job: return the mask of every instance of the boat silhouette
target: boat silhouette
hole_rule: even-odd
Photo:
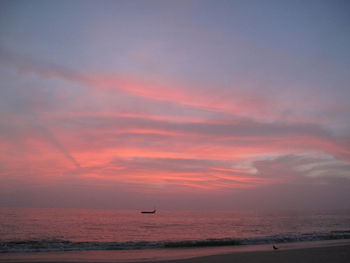
[[[151,211],[141,211],[142,214],[155,214],[156,213],[156,209],[155,209]]]

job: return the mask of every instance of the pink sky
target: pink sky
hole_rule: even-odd
[[[146,4],[138,1],[77,2],[47,3],[43,1],[2,1],[1,8],[6,14],[1,18],[0,37],[1,115],[0,132],[0,205],[108,208],[132,209],[157,206],[164,209],[298,209],[350,208],[346,201],[350,198],[350,132],[349,53],[350,35],[348,31],[349,21],[344,10],[350,8],[333,5],[331,1],[318,1],[317,5],[267,1],[263,7],[260,2],[201,1],[150,1]]]

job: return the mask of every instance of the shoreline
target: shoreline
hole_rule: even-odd
[[[60,262],[69,263],[83,263],[87,262],[106,263],[134,263],[145,262],[149,263],[153,262],[160,263],[197,263],[202,262],[206,263],[217,262],[245,262],[249,263],[260,262],[333,262],[350,262],[350,240],[331,240],[329,241],[319,241],[305,242],[285,243],[277,244],[279,250],[273,251],[272,244],[268,244],[251,246],[236,246],[180,249],[167,249],[131,250],[117,251],[110,250],[98,251],[78,251],[56,252],[13,253],[0,254],[0,262],[13,263],[32,263],[36,262],[43,263],[56,263]]]
[[[333,262],[342,263],[346,263],[350,261],[350,244],[343,244],[343,245],[320,247],[315,247],[292,249],[273,251],[269,251],[235,252],[226,254],[214,255],[209,256],[185,259],[161,261],[156,263],[215,263],[213,262],[228,263],[236,262],[243,263],[272,263],[285,262],[296,263],[294,262],[303,263],[308,263],[312,262],[323,263]]]

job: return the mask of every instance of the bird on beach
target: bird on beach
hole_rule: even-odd
[[[274,245],[273,244],[273,248],[274,250],[278,250],[279,248]]]

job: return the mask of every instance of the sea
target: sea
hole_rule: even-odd
[[[242,246],[310,241],[350,239],[350,211],[175,211],[159,210],[154,214],[143,214],[136,210],[101,210],[79,209],[1,207],[0,212],[0,253],[32,253],[70,251],[99,251],[103,250],[126,251],[146,251],[168,249],[194,248],[199,247]]]

